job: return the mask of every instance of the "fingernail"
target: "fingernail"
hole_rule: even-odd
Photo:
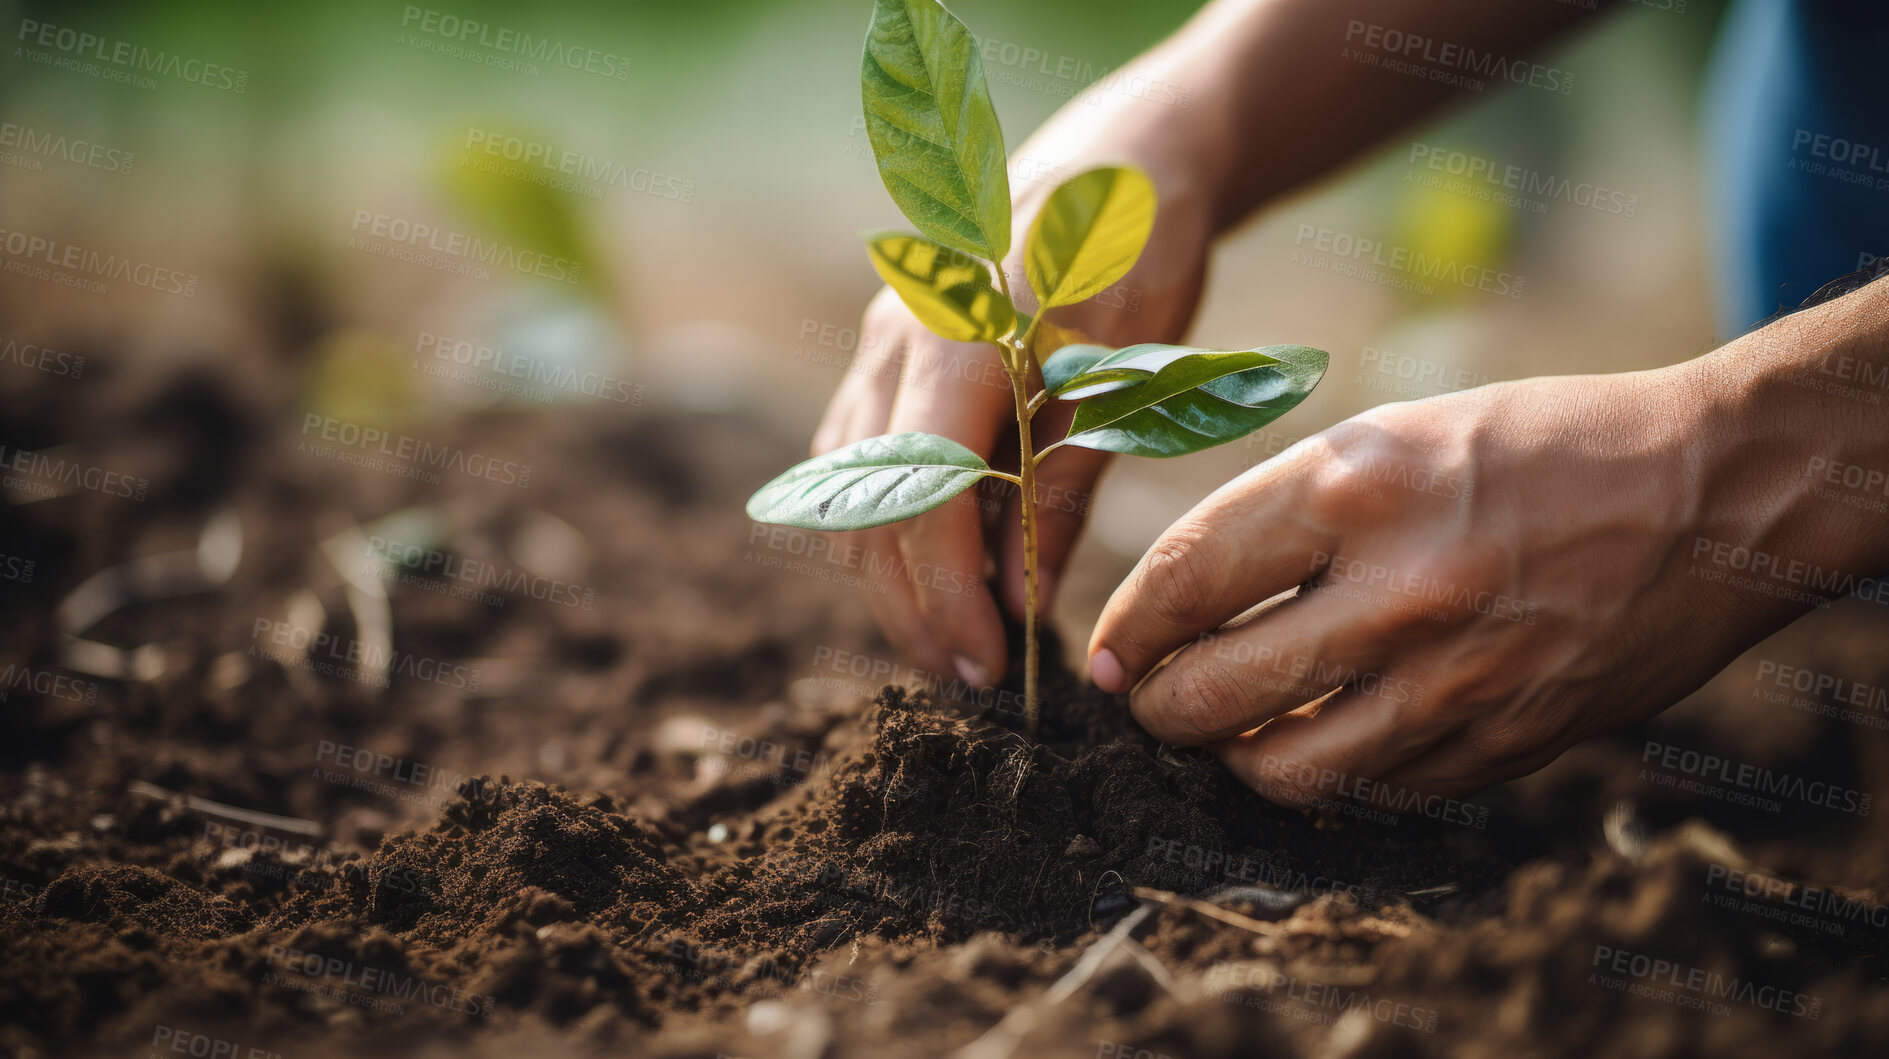
[[[958,677],[972,687],[977,688],[989,687],[991,683],[988,671],[982,666],[967,656],[957,653],[952,659]]]
[[[1095,685],[1106,692],[1119,693],[1125,690],[1125,672],[1119,660],[1110,650],[1104,648],[1094,653],[1090,658],[1091,679]]]

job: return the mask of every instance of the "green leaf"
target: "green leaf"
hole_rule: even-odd
[[[866,42],[862,73],[865,122],[880,175],[897,206],[920,232],[945,245],[994,261],[1003,259],[1011,246],[1010,196],[1003,139],[978,56],[976,42],[964,24],[935,0],[877,0]]]
[[[841,531],[865,529],[909,519],[944,504],[991,470],[982,458],[962,445],[937,435],[915,432],[867,438],[797,465],[760,488],[749,500],[746,511],[753,520],[818,530]]]
[[[1273,346],[1235,353],[1157,347],[1109,365],[1099,359],[1091,365],[1090,375],[1158,363],[1167,358],[1144,382],[1105,393],[1083,402],[1078,408],[1065,443],[1086,448],[1160,458],[1187,454],[1237,439],[1266,425],[1302,401],[1322,377],[1329,361],[1325,352],[1300,346]],[[1273,362],[1240,368],[1240,358],[1258,356]],[[1066,390],[1080,391],[1082,375],[1065,381]],[[1128,347],[1121,355],[1150,347]]]
[[[1031,226],[1026,243],[1026,271],[1044,309],[1084,301],[1120,279],[1135,263],[1147,241],[1156,211],[1156,193],[1151,181],[1141,170],[1129,167],[1110,167],[1087,170],[1056,188]]]
[[[916,235],[894,232],[869,234],[868,249],[875,270],[894,289],[914,316],[936,335],[955,341],[996,341],[1010,332],[1017,322],[1017,314],[1007,299],[993,287],[987,267],[972,257]]]
[[[1046,387],[1055,399],[1077,401],[1144,384],[1163,371],[1164,385],[1178,391],[1203,384],[1219,377],[1278,362],[1264,350],[1222,351],[1149,343],[1112,350],[1097,346],[1071,347],[1079,350],[1063,362],[1045,367]]]
[[[1176,367],[1168,376],[1171,386],[1191,378],[1194,386],[1226,374],[1274,363],[1273,358],[1259,350],[1233,352],[1208,350],[1148,342],[1115,350],[1093,345],[1073,346],[1058,351],[1044,367],[1045,384],[1052,397],[1061,400],[1082,400],[1145,383],[1165,368]],[[1185,371],[1175,366],[1183,360],[1190,362]]]
[[[1059,349],[1042,363],[1042,372],[1045,388],[1054,396],[1066,389],[1070,381],[1093,367],[1098,361],[1114,352],[1106,347],[1090,344],[1070,344]]]

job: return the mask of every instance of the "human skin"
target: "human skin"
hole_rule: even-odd
[[[1108,345],[1180,341],[1195,311],[1213,238],[1265,203],[1322,175],[1390,132],[1453,98],[1451,89],[1408,77],[1373,71],[1342,54],[1362,26],[1387,26],[1489,51],[1512,55],[1588,13],[1569,5],[1482,0],[1412,6],[1405,0],[1221,0],[1206,7],[1172,37],[1116,72],[1122,80],[1144,78],[1173,89],[1146,97],[1106,90],[1066,105],[1011,155],[1014,231],[1024,232],[1057,183],[1095,165],[1135,163],[1151,176],[1160,202],[1152,235],[1135,268],[1109,293],[1054,313],[1055,322]],[[884,632],[914,665],[983,687],[1002,678],[1008,658],[999,604],[1019,618],[1024,609],[1019,498],[1014,489],[970,497],[892,526],[845,535],[845,543],[875,556],[876,584],[868,596]],[[878,434],[920,430],[950,437],[1002,468],[1015,462],[1013,395],[994,346],[948,342],[927,332],[889,289],[880,291],[865,312],[857,361],[833,397],[812,442],[814,455]],[[1049,609],[1108,455],[1073,446],[1052,452],[1038,468],[1039,612]],[[1074,408],[1054,402],[1033,423],[1039,449],[1063,436]],[[1032,310],[1018,246],[1003,265],[1024,308]],[[999,600],[981,591],[988,558],[997,564]]]
[[[1880,281],[1671,367],[1626,374],[1537,378],[1378,407],[1304,441],[1215,491],[1159,538],[1106,605],[1090,643],[1092,678],[1106,690],[1130,690],[1134,717],[1162,741],[1209,747],[1244,781],[1275,801],[1301,805],[1374,780],[1394,792],[1458,795],[1540,768],[1588,734],[1650,717],[1699,687],[1740,653],[1824,600],[1889,569],[1889,520],[1877,511],[1885,490],[1843,485],[1889,466],[1889,286]],[[1268,601],[1274,603],[1227,630],[1221,627]]]
[[[1748,548],[1821,572],[1881,573],[1889,519],[1814,495],[1814,467],[1889,467],[1882,407],[1812,387],[1832,359],[1889,367],[1889,307],[1879,284],[1757,331],[1705,356],[1651,372],[1533,379],[1377,408],[1306,441],[1216,491],[1160,538],[1109,602],[1090,642],[1091,677],[1105,690],[1130,691],[1134,716],[1162,740],[1211,747],[1238,776],[1272,799],[1298,805],[1369,779],[1424,793],[1461,794],[1540,767],[1583,736],[1659,712],[1811,605],[1790,579],[1766,589],[1724,580],[1726,549]],[[1447,90],[1336,59],[1354,22],[1385,25],[1513,55],[1581,14],[1562,5],[1355,3],[1226,0],[1126,71],[1189,88],[1188,109],[1117,99],[1065,109],[1015,154],[1066,176],[1089,165],[1128,159],[1147,167],[1163,197],[1154,240],[1124,284],[1143,293],[1138,313],[1104,305],[1058,319],[1105,343],[1177,340],[1192,314],[1212,237],[1257,207],[1321,174],[1445,100]],[[935,340],[883,292],[866,315],[878,369],[855,373],[836,396],[814,444],[816,453],[877,433],[926,429],[995,455],[1012,423],[1008,393],[964,366],[995,351]],[[995,601],[895,580],[875,603],[887,634],[920,665],[982,683],[1002,675],[1005,651]],[[980,573],[994,551],[1005,605],[1021,613],[1015,499],[988,530],[974,505],[954,505],[886,531],[872,545],[920,564]],[[1105,461],[1096,453],[1062,447],[1044,462],[1045,498],[1087,494]],[[1052,590],[1087,505],[1040,505],[1046,588]],[[1020,231],[1054,184],[1014,180]],[[1053,441],[1066,423],[1046,413],[1039,427]]]

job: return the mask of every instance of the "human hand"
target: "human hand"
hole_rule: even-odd
[[[1841,543],[1871,534],[1805,502],[1805,465],[1815,411],[1789,411],[1806,391],[1773,384],[1765,402],[1728,393],[1726,365],[1758,362],[1763,332],[1706,359],[1648,373],[1532,379],[1376,408],[1305,441],[1222,487],[1166,531],[1106,605],[1090,644],[1092,678],[1107,691],[1134,689],[1130,709],[1147,731],[1170,743],[1207,746],[1242,780],[1273,801],[1300,806],[1342,796],[1392,799],[1465,793],[1540,768],[1587,734],[1649,717],[1698,687],[1748,647],[1812,605],[1693,575],[1701,541],[1764,549],[1842,570],[1857,563]],[[1228,629],[1227,622],[1301,584],[1299,593]]]
[[[1091,167],[1128,161],[1151,175],[1161,198],[1150,239],[1134,269],[1116,285],[1085,302],[1052,312],[1055,325],[1111,345],[1179,340],[1199,299],[1214,218],[1198,179],[1167,148],[1160,116],[1119,101],[1067,108],[1028,141],[1012,159],[1013,231],[1024,232],[1057,184]],[[997,604],[984,589],[987,564],[994,558],[1005,608],[1019,620],[1025,611],[1020,497],[1014,487],[992,482],[919,517],[881,528],[840,535],[869,559],[862,572],[875,581],[869,598],[883,630],[912,664],[983,688],[1001,679],[1007,664],[1006,640]],[[812,442],[815,456],[870,436],[915,431],[941,435],[969,447],[999,469],[1016,470],[1014,393],[995,346],[942,340],[923,327],[890,289],[882,289],[866,310],[856,360],[837,391]],[[1107,462],[1107,454],[1068,445],[1048,455],[1037,469],[1040,613],[1047,610],[1087,513],[1095,482]],[[1062,438],[1073,414],[1074,404],[1053,401],[1032,422],[1037,449]],[[1004,267],[1013,293],[1030,312],[1020,237]]]

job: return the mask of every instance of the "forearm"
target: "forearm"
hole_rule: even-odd
[[[1462,55],[1464,48],[1513,60],[1592,11],[1542,0],[1456,0],[1421,4],[1403,0],[1216,0],[1166,41],[1113,74],[1101,89],[1063,109],[1032,141],[1054,153],[1053,140],[1112,127],[1132,128],[1134,134],[1116,137],[1132,160],[1151,170],[1166,201],[1200,205],[1215,231],[1229,228],[1262,203],[1335,169],[1396,130],[1460,96],[1461,90],[1429,80],[1381,70],[1357,61],[1356,54]],[[1165,91],[1143,97],[1120,86],[1159,84]],[[1421,38],[1421,52],[1408,51]]]
[[[1878,281],[1848,295],[1786,317],[1677,368],[1682,393],[1695,395],[1694,429],[1700,434],[1691,455],[1700,487],[1694,546],[1698,558],[1776,586],[1781,595],[1842,596],[1862,578],[1889,573],[1889,283]]]

